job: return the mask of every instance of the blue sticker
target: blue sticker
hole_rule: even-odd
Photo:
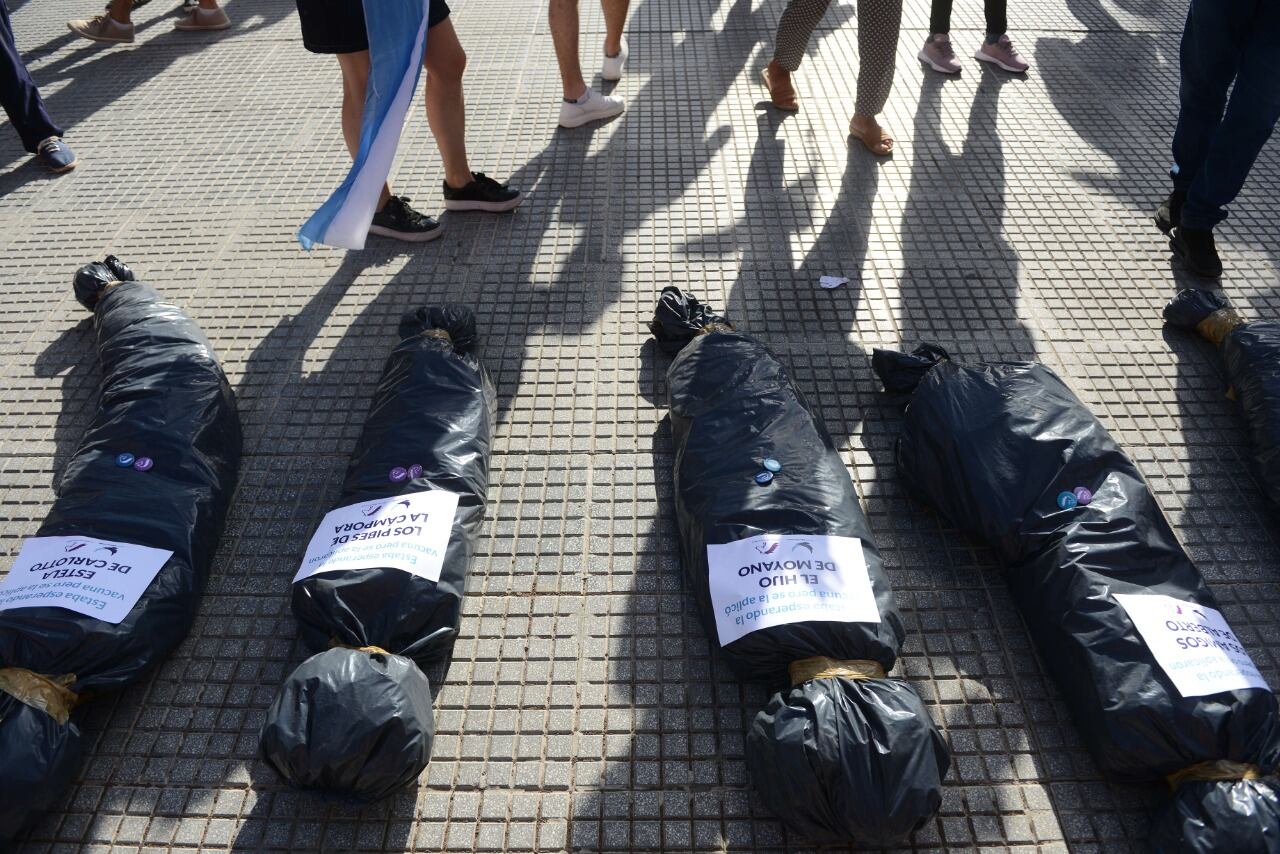
[[[763,468],[772,473],[777,473],[782,470],[782,466],[780,462],[772,458],[767,458],[762,461]]]
[[[766,470],[760,472],[755,475],[755,482],[760,485],[767,485],[772,481],[774,476],[772,472]]]
[[[1057,496],[1057,504],[1061,509],[1066,510],[1075,508],[1079,504],[1074,492],[1064,491]]]

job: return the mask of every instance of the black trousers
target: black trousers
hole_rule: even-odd
[[[1005,34],[1007,30],[1007,0],[984,0],[984,10],[986,21],[986,32],[997,35]],[[930,33],[949,33],[953,0],[932,0],[930,23]]]
[[[53,121],[47,112],[38,91],[23,62],[15,43],[11,21],[4,0],[0,0],[0,101],[12,124],[18,132],[27,151],[35,153],[38,143],[51,136],[61,136],[63,132]]]

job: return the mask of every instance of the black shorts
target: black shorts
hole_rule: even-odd
[[[322,54],[339,54],[361,52],[369,49],[362,0],[296,0],[305,48],[310,52]],[[427,28],[435,26],[449,17],[450,13],[446,0],[430,0]]]

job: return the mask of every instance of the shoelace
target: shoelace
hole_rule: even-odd
[[[43,154],[58,150],[59,146],[62,144],[60,139],[48,139],[39,144],[38,153]]]
[[[473,178],[476,183],[482,186],[490,185],[503,190],[507,190],[507,184],[503,184],[487,176],[481,172],[472,172]]]
[[[415,210],[410,206],[411,198],[406,196],[392,196],[391,201],[400,203],[402,217],[411,223],[418,224],[422,224],[431,221],[429,217]]]

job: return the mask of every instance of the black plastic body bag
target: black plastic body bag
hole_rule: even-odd
[[[141,680],[187,636],[207,579],[236,480],[241,449],[241,430],[233,393],[206,339],[192,320],[112,258],[80,269],[74,282],[78,299],[94,312],[97,349],[103,375],[97,412],[65,469],[57,496],[36,537],[68,537],[59,567],[39,574],[46,578],[74,578],[87,590],[100,583],[116,547],[103,542],[134,545],[173,552],[118,624],[61,607],[21,607],[0,611],[0,840],[16,834],[25,821],[56,803],[76,774],[86,746],[73,709],[82,700]]]
[[[897,448],[897,464],[909,493],[936,508],[950,522],[990,544],[1003,564],[1013,598],[1094,759],[1105,774],[1118,781],[1167,781],[1176,791],[1155,817],[1151,847],[1161,852],[1280,852],[1280,805],[1273,777],[1280,748],[1276,697],[1266,688],[1249,687],[1201,696],[1183,696],[1117,595],[1155,603],[1157,593],[1184,602],[1167,614],[1176,636],[1183,633],[1198,647],[1227,635],[1206,633],[1203,607],[1217,609],[1216,601],[1174,533],[1139,470],[1101,424],[1050,369],[1034,362],[960,366],[939,348],[925,345],[911,355],[877,349],[872,361],[888,392],[911,394]],[[1154,642],[1165,643],[1153,627]]]
[[[425,670],[446,671],[459,627],[466,577],[485,510],[489,460],[496,398],[485,369],[470,351],[475,339],[475,319],[469,308],[451,307],[411,312],[400,322],[401,343],[390,353],[345,479],[338,507],[438,490],[458,495],[438,581],[394,567],[346,569],[316,574],[292,584],[292,605],[305,645],[314,653],[285,680],[262,728],[261,748],[264,759],[292,785],[362,802],[378,800],[416,781],[429,759],[433,737],[432,692]]]
[[[1244,321],[1219,293],[1201,289],[1186,289],[1173,298],[1164,310],[1164,318],[1170,325],[1197,332],[1216,346],[1222,358],[1227,378],[1245,418],[1258,475],[1274,509],[1280,508],[1280,324],[1272,321]]]
[[[883,567],[849,475],[826,430],[775,356],[758,341],[731,328],[696,300],[669,286],[663,293],[651,328],[661,347],[678,352],[668,371],[671,425],[675,446],[674,486],[684,568],[709,638],[715,639],[735,676],[783,687],[754,719],[747,736],[746,759],[755,791],[790,830],[814,841],[879,846],[896,844],[930,819],[940,807],[942,780],[951,761],[945,743],[916,692],[902,679],[884,676],[894,665],[905,632]],[[801,600],[784,598],[819,577],[803,560],[817,542],[837,537],[859,540],[879,623],[810,619],[759,627],[724,644],[733,614],[758,620],[752,612],[812,600],[805,590]],[[709,548],[741,541],[760,552],[736,573],[747,573],[745,606],[739,611],[712,592],[711,572],[733,575],[736,564],[710,563]],[[763,485],[755,480],[765,462],[782,464]],[[749,538],[778,534],[787,538],[764,538],[752,547]],[[730,622],[718,629],[717,614]]]

